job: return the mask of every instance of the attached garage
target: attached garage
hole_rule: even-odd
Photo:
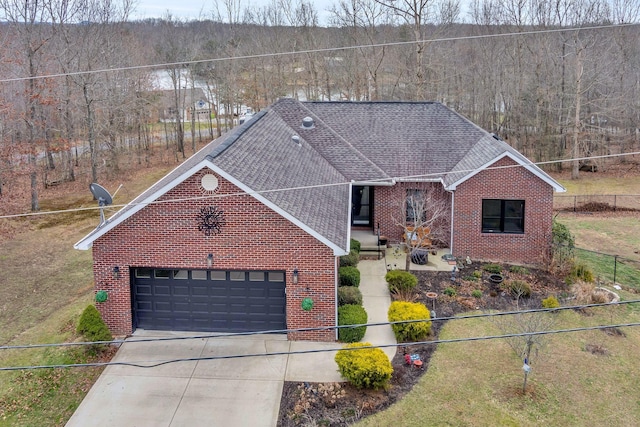
[[[134,327],[152,330],[164,330],[214,332],[242,332],[276,330],[286,330],[286,320],[285,271],[191,270],[132,268],[132,307]]]

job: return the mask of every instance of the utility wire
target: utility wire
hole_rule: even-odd
[[[193,196],[184,198],[138,202],[132,202],[124,204],[115,204],[109,205],[109,208],[121,208],[129,206],[148,205],[174,203],[207,199],[219,199],[229,197],[251,195],[249,196],[274,193],[288,191],[295,191],[348,185],[352,183],[351,181],[345,181],[343,182],[292,187],[285,187],[281,188],[248,192],[238,192],[219,195],[215,194],[211,195]],[[515,163],[515,165],[492,166],[485,168],[477,168],[447,172],[437,172],[424,174],[382,178],[374,178],[362,180],[368,182],[383,182],[393,180],[401,180],[442,177],[452,173],[468,173],[487,170],[495,170],[529,166]],[[640,155],[640,151],[633,152],[562,159],[536,162],[531,162],[530,165],[540,165],[610,158]],[[0,219],[16,218],[76,212],[82,211],[103,209],[104,207],[94,206],[96,207],[83,207],[60,210],[44,211],[15,214],[0,215]]]
[[[62,347],[96,345],[120,345],[126,343],[143,343],[199,339],[222,338],[268,334],[277,334],[336,330],[346,328],[389,326],[396,324],[403,324],[423,322],[441,322],[455,320],[461,320],[538,313],[549,313],[567,310],[574,310],[601,307],[609,307],[629,304],[640,303],[640,299],[607,303],[585,304],[552,308],[533,309],[497,312],[474,314],[458,316],[434,317],[427,319],[416,319],[410,320],[333,326],[257,331],[233,333],[207,334],[171,337],[132,338],[107,341],[77,342],[37,344],[11,345],[0,346],[0,350],[32,349],[39,348]]]
[[[547,335],[614,328],[640,326],[640,322],[629,323],[602,325],[595,326],[542,331],[485,336],[448,339],[377,345],[364,346],[355,348],[339,348],[260,353],[217,356],[185,358],[179,358],[167,360],[148,362],[150,364],[142,364],[142,362],[104,362],[69,364],[62,364],[40,365],[5,367],[0,368],[0,371],[9,371],[43,369],[68,368],[95,367],[118,366],[128,366],[140,368],[153,368],[169,364],[183,362],[191,362],[245,358],[252,357],[278,356],[332,352],[343,350],[355,350],[367,348],[381,348],[400,347],[416,345],[423,345],[468,342],[542,335]]]
[[[409,45],[420,43],[434,43],[467,40],[476,40],[505,37],[546,34],[564,32],[573,32],[589,30],[596,30],[627,27],[639,25],[638,23],[624,23],[581,27],[548,29],[481,35],[449,37],[409,41],[391,42],[312,49],[259,54],[234,56],[196,60],[123,67],[101,69],[97,70],[50,74],[37,76],[0,79],[0,83],[63,77],[122,71],[127,71],[147,69],[158,69],[216,62],[266,58],[283,56],[353,50],[369,48]]]

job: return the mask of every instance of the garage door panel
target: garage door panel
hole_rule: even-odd
[[[174,274],[164,275],[161,279],[146,278],[136,278],[132,287],[134,300],[132,305],[137,328],[194,331],[246,332],[284,329],[286,324],[285,305],[286,307],[285,282],[268,282],[268,277],[284,277],[284,272],[273,272],[255,271],[251,272],[233,271],[211,271],[195,270],[191,271],[181,270],[182,274],[174,278]]]

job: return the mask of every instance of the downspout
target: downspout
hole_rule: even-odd
[[[454,225],[455,199],[455,190],[447,190],[445,187],[445,191],[450,192],[451,194],[451,209],[450,240],[450,254],[453,254]]]

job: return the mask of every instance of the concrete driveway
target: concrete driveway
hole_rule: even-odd
[[[334,352],[178,362],[151,368],[124,366],[108,366],[69,421],[66,427],[107,426],[139,427],[184,426],[276,426],[284,381],[341,381],[334,359]],[[339,343],[288,342],[285,335],[265,335],[149,342],[125,342],[118,351],[112,362],[133,362],[145,365],[164,360],[247,354],[254,354],[340,348]],[[172,332],[137,331],[132,340],[154,336],[181,336]]]

